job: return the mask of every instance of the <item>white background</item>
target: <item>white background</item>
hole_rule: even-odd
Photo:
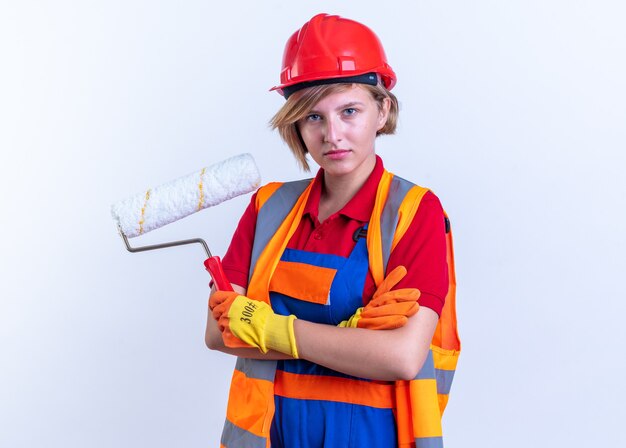
[[[401,120],[397,136],[380,138],[377,147],[389,170],[435,190],[451,216],[456,242],[459,318],[463,349],[445,421],[446,447],[624,446],[624,326],[625,219],[626,114],[626,7],[621,1],[315,1],[58,1],[4,0],[0,9],[0,190],[2,197],[2,234],[0,298],[0,447],[218,447],[233,359],[203,346],[208,280],[199,246],[132,255],[125,250],[108,212],[111,203],[242,152],[253,153],[265,181],[302,178],[286,147],[266,124],[284,100],[267,89],[277,83],[283,47],[288,36],[317,12],[337,13],[370,25],[380,37],[400,81],[394,90],[401,102]],[[133,241],[139,244],[202,236],[217,255],[224,252],[249,195],[207,210]]]

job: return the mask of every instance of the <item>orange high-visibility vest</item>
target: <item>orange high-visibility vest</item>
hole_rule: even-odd
[[[395,381],[395,410],[399,448],[443,448],[441,420],[446,405],[460,350],[460,342],[457,331],[455,301],[456,285],[451,231],[448,218],[444,211],[446,223],[447,257],[449,280],[449,288],[427,358],[421,370],[412,381]],[[257,194],[257,220],[247,295],[269,303],[269,286],[272,275],[290,238],[298,227],[312,184],[312,179],[286,183],[272,183],[260,188]],[[270,428],[274,412],[274,380],[277,361],[238,358],[231,382],[226,419],[220,446],[224,448],[270,448]],[[378,187],[374,208],[368,225],[367,242],[370,270],[377,286],[383,281],[390,255],[409,227],[423,196],[428,191],[384,170]]]

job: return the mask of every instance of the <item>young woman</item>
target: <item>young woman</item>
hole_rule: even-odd
[[[307,154],[321,167],[314,179],[282,184],[274,182],[258,190],[240,221],[222,265],[235,291],[213,291],[205,336],[209,348],[238,356],[221,445],[228,448],[253,447],[442,447],[440,417],[447,396],[441,380],[450,382],[453,369],[434,369],[432,344],[440,333],[453,334],[456,345],[435,349],[459,353],[455,327],[438,325],[453,273],[448,271],[451,258],[447,219],[435,194],[388,173],[374,150],[377,135],[395,133],[399,102],[390,91],[397,79],[374,32],[358,22],[320,13],[305,24],[287,41],[278,91],[288,100],[271,121],[304,169],[308,170]]]

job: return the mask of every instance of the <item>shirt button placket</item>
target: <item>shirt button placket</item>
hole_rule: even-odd
[[[326,223],[322,223],[321,225],[316,228],[313,234],[313,239],[318,241],[323,239],[324,237],[324,228],[326,227]]]

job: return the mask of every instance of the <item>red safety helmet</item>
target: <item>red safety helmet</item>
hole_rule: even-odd
[[[287,97],[296,90],[314,85],[336,82],[343,77],[342,82],[361,82],[375,85],[379,75],[386,89],[392,89],[396,82],[396,75],[389,65],[381,42],[372,30],[361,23],[335,15],[317,14],[290,37],[285,47],[280,78],[281,84],[272,88]],[[368,80],[366,75],[370,75]]]

